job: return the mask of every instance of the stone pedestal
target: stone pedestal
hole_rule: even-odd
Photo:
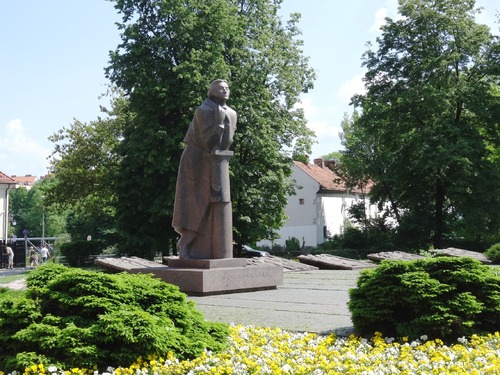
[[[283,284],[283,267],[269,264],[247,265],[246,259],[235,258],[217,259],[187,259],[169,258],[167,266],[132,256],[131,258],[114,258],[102,259],[95,261],[99,266],[116,271],[126,271],[132,273],[151,273],[168,283],[178,286],[181,291],[189,295],[195,295],[199,296],[243,292],[271,289]]]
[[[274,289],[279,285],[283,285],[283,267],[271,265],[247,266],[246,259],[233,258],[219,259],[199,259],[195,260],[185,259],[176,259],[172,258],[168,260],[168,272],[162,272],[160,277],[167,282],[179,286],[180,290],[190,295],[206,295],[232,293],[269,289]]]
[[[246,259],[240,258],[209,259],[187,259],[177,258],[171,257],[173,258],[167,258],[168,266],[172,268],[184,268],[207,269],[219,268],[236,267],[245,267],[247,263]]]

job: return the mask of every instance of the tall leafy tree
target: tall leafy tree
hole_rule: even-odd
[[[22,188],[18,188],[9,192],[9,210],[14,216],[16,225],[11,228],[13,232],[18,238],[23,238],[23,230],[28,230],[28,237],[56,237],[66,234],[65,224],[67,212],[56,204],[49,204],[46,199],[48,189],[52,182],[49,178],[35,184],[30,190]]]
[[[400,20],[387,19],[381,35],[377,40],[378,50],[369,49],[363,56],[363,65],[368,69],[365,78],[366,94],[353,97],[353,104],[361,110],[360,116],[344,123],[344,163],[351,166],[353,173],[372,179],[376,184],[372,191],[372,198],[381,202],[388,201],[399,224],[400,234],[416,246],[432,243],[436,247],[441,247],[446,236],[467,236],[481,239],[498,230],[499,194],[499,174],[493,163],[492,152],[499,144],[499,98],[492,89],[499,79],[497,54],[498,42],[487,26],[476,23],[475,0],[399,0]]]
[[[51,184],[46,188],[46,201],[48,205],[58,205],[69,212],[68,230],[73,240],[85,239],[89,234],[95,239],[112,245],[114,240],[115,224],[114,219],[115,211],[117,170],[120,158],[117,149],[120,143],[124,126],[128,122],[133,118],[133,113],[129,112],[127,100],[116,89],[112,89],[108,94],[111,98],[111,109],[101,108],[105,116],[93,121],[86,123],[76,120],[67,128],[63,128],[48,138],[54,143],[54,151],[51,157],[51,166],[54,176],[51,180]]]
[[[115,7],[123,17],[119,26],[123,41],[111,55],[107,73],[112,82],[125,91],[137,116],[125,127],[120,148],[121,161],[118,188],[117,220],[124,239],[121,246],[122,252],[152,257],[153,253],[174,247],[176,235],[171,226],[171,221],[178,165],[183,146],[182,141],[196,107],[205,99],[210,82],[217,78],[228,79],[231,90],[230,106],[238,112],[238,129],[233,146],[235,155],[231,162],[233,217],[236,242],[252,242],[265,237],[272,238],[275,230],[283,224],[286,195],[294,190],[287,179],[291,172],[291,154],[310,154],[312,132],[307,128],[302,111],[294,108],[301,94],[311,88],[314,75],[302,53],[297,26],[299,16],[294,14],[286,25],[277,14],[281,0],[191,0],[149,1],[115,1]]]

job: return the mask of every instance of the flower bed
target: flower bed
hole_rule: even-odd
[[[227,350],[216,356],[207,351],[200,357],[191,361],[179,361],[172,357],[166,359],[156,358],[140,359],[128,368],[109,369],[106,373],[118,375],[131,374],[139,375],[146,374],[189,374],[259,374],[311,374],[315,375],[328,374],[389,374],[393,375],[398,374],[500,374],[500,333],[483,336],[473,336],[469,340],[463,339],[453,345],[445,345],[439,340],[426,341],[425,336],[418,341],[409,342],[404,338],[399,342],[391,338],[385,338],[377,332],[372,339],[368,340],[353,336],[346,338],[340,338],[333,335],[325,336],[309,333],[295,333],[281,330],[238,325],[231,327],[230,341]],[[92,374],[97,372],[79,369],[72,369],[65,371],[36,365],[25,370],[25,375],[38,374]]]

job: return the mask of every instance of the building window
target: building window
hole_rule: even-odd
[[[303,198],[299,198],[299,205],[304,205],[304,199]]]

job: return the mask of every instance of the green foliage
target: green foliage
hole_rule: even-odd
[[[342,244],[342,248],[349,249],[364,249],[368,247],[368,240],[366,232],[354,227],[348,226],[344,231],[340,237],[341,237],[343,241]]]
[[[205,99],[210,82],[217,78],[228,79],[232,95],[228,104],[238,112],[238,122],[233,147],[235,154],[231,161],[231,180],[235,242],[252,243],[263,238],[276,238],[275,230],[282,227],[287,197],[293,190],[288,178],[291,173],[291,155],[309,155],[313,133],[307,128],[303,112],[295,107],[301,94],[311,88],[314,75],[302,53],[297,25],[299,16],[294,14],[286,25],[278,15],[279,2],[269,0],[245,1],[225,0],[203,1],[199,0],[141,1],[115,1],[115,7],[122,16],[119,26],[123,41],[110,57],[110,64],[106,71],[111,81],[126,92],[132,109],[136,115],[125,127],[119,150],[121,157],[117,190],[117,222],[123,238],[119,246],[122,253],[152,257],[156,252],[168,250],[177,237],[171,226],[176,177],[183,146],[182,141],[196,108]]]
[[[384,261],[379,267],[363,271],[358,280],[356,288],[350,290],[349,308],[352,314],[352,321],[357,332],[362,335],[372,335],[376,330],[387,336],[418,338],[422,335],[445,340],[451,340],[476,333],[485,333],[497,331],[500,323],[500,278],[489,267],[469,258],[438,257],[415,261]]]
[[[489,259],[495,263],[500,263],[500,243],[496,243],[486,250],[485,254]]]
[[[337,162],[337,163],[341,161],[342,157],[342,152],[340,151],[333,151],[329,153],[322,156],[323,160],[333,160]]]
[[[285,250],[288,251],[299,251],[301,248],[300,240],[298,238],[294,237],[290,237],[286,240],[285,241]]]
[[[113,235],[115,226],[114,214],[115,214],[117,168],[120,158],[117,151],[124,126],[134,115],[129,111],[127,100],[116,90],[110,90],[111,102],[111,109],[101,108],[106,117],[87,123],[83,123],[77,120],[68,128],[64,128],[49,137],[50,141],[54,143],[54,151],[51,157],[52,168],[55,172],[55,177],[51,179],[52,183],[46,191],[46,199],[49,204],[57,204],[69,211],[67,229],[73,240],[85,239],[89,235],[109,245],[116,243],[116,239]]]
[[[204,349],[219,351],[225,346],[228,330],[225,324],[206,322],[201,314],[178,288],[146,274],[118,274],[112,275],[70,268],[53,264],[40,266],[30,274],[27,280],[28,290],[18,298],[0,297],[0,342],[2,349],[0,356],[0,368],[23,370],[26,364],[41,363],[46,365],[63,363],[65,368],[81,367],[105,369],[109,366],[128,366],[140,356],[146,357],[153,354],[164,356],[170,351],[180,358],[193,358],[200,355]]]
[[[27,229],[29,232],[28,236],[33,237],[41,237],[44,229],[44,237],[55,237],[64,234],[66,231],[65,227],[67,212],[55,203],[51,203],[47,201],[47,192],[51,187],[53,182],[51,178],[47,178],[38,182],[29,190],[21,188],[9,191],[9,211],[13,214],[16,221],[16,226],[12,227],[14,234],[19,238],[23,237],[23,230]],[[44,217],[44,227],[42,224]]]
[[[341,236],[339,235],[334,235],[326,241],[320,244],[318,244],[317,249],[313,252],[316,253],[322,253],[326,251],[343,249],[343,241]]]
[[[499,104],[495,88],[499,81],[498,58],[498,38],[492,36],[487,26],[475,22],[477,12],[474,0],[459,1],[401,0],[398,12],[403,16],[396,20],[388,19],[377,42],[379,49],[369,49],[363,56],[363,64],[367,70],[365,77],[366,94],[354,96],[353,103],[360,111],[342,122],[344,151],[341,161],[353,180],[372,181],[376,184],[371,190],[371,198],[380,204],[389,203],[391,214],[399,224],[400,240],[412,241],[415,247],[426,247],[431,244],[440,249],[444,238],[490,239],[497,234],[500,220],[499,169],[495,160],[500,144],[498,125],[500,118]]]
[[[361,229],[352,226],[348,226],[344,229],[343,233],[335,235],[319,246],[319,249],[328,250],[342,249],[361,250],[393,250],[397,249],[393,241],[394,239],[395,233],[394,229],[387,227],[386,225],[380,224],[380,220],[372,219],[366,228]]]
[[[60,249],[61,255],[65,256],[68,264],[73,267],[81,267],[87,265],[93,265],[93,262],[89,261],[89,256],[98,255],[103,251],[99,243],[95,241],[78,240],[61,244]]]

